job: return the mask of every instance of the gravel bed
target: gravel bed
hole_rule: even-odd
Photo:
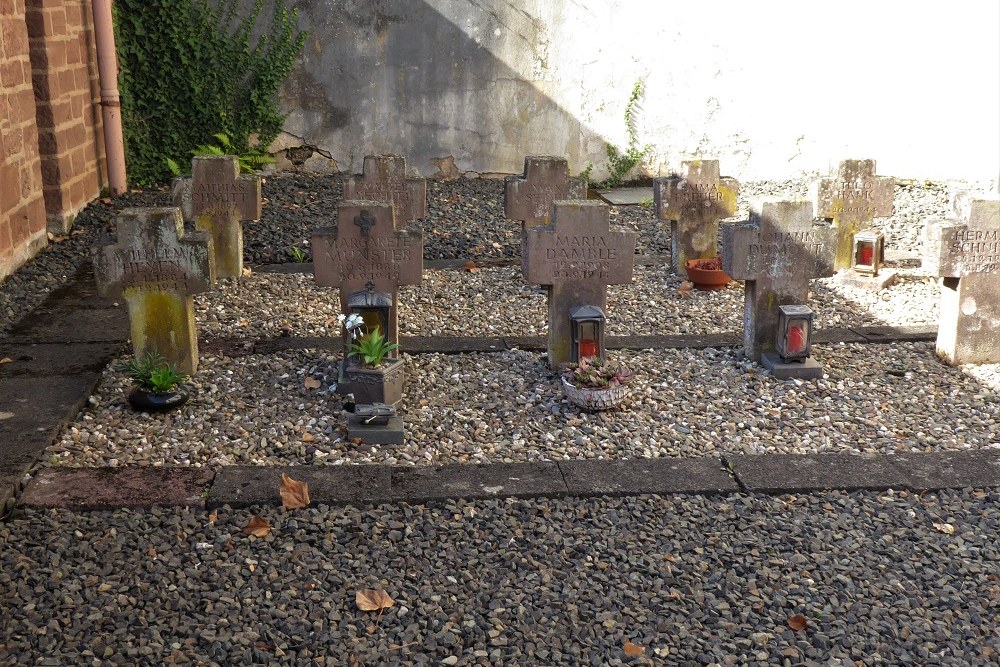
[[[1000,447],[1000,365],[979,367],[980,379],[937,361],[931,343],[874,345],[836,344],[815,349],[815,358],[826,367],[826,378],[812,382],[776,380],[732,349],[617,351],[613,355],[636,370],[633,393],[620,410],[591,415],[567,402],[557,379],[540,354],[516,350],[497,353],[407,355],[407,384],[401,409],[406,425],[405,442],[400,446],[360,445],[347,441],[340,397],[333,393],[335,354],[305,350],[232,358],[205,357],[192,386],[196,391],[187,406],[166,415],[135,413],[126,406],[127,380],[109,368],[89,404],[45,453],[42,465],[94,466],[135,464],[176,465],[393,463],[397,464],[488,463],[589,458],[685,457],[726,454],[916,452]],[[320,388],[307,389],[306,378],[320,379]]]
[[[547,332],[547,307],[544,289],[524,282],[520,267],[479,268],[474,272],[455,270],[427,270],[421,285],[400,288],[400,334],[417,336],[509,336],[540,335]],[[239,281],[220,281],[216,290],[195,296],[199,330],[202,337],[338,336],[338,291],[317,286],[310,274],[256,273]],[[679,291],[683,278],[673,274],[668,267],[636,267],[632,284],[608,286],[608,335],[647,334],[699,334],[741,331],[743,326],[743,288],[735,281],[725,291],[694,291],[688,296]],[[888,325],[897,326],[936,326],[941,288],[914,268],[899,268],[897,282],[888,289],[876,292],[826,279],[814,281],[812,302],[817,328]]]
[[[276,508],[126,512],[31,512],[0,525],[0,661],[5,665],[129,664],[274,665],[756,665],[996,665],[1000,644],[995,621],[1000,597],[996,535],[1000,528],[1000,491],[993,489],[920,494],[832,492],[793,496],[656,497],[547,500],[497,500],[359,509],[322,506],[289,512]],[[383,588],[396,602],[381,615],[356,608],[355,593],[364,588]],[[262,539],[242,531],[255,515],[267,520],[273,530]]]

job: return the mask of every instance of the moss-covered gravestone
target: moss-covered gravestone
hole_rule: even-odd
[[[925,229],[922,267],[932,275],[942,278],[942,296],[936,350],[940,357],[953,364],[1000,363],[1000,198],[960,194],[954,198],[952,206],[957,219],[929,221]]]
[[[127,304],[134,352],[138,356],[150,350],[156,351],[181,372],[190,375],[196,373],[198,354],[193,302],[193,294],[210,290],[214,281],[211,237],[200,231],[185,236],[180,211],[176,208],[136,209],[121,210],[116,219],[118,238],[92,247],[92,257],[98,290],[101,295],[110,298],[124,298]]]
[[[363,175],[354,175],[345,179],[343,187],[343,200],[373,201],[390,203],[394,210],[395,221],[404,225],[410,221],[426,217],[426,182],[424,178],[406,177],[404,157],[392,155],[374,155],[363,158]]]
[[[520,221],[525,229],[550,223],[552,203],[557,200],[587,199],[587,184],[585,180],[569,176],[567,159],[547,156],[527,156],[524,161],[524,171],[522,176],[511,175],[505,178],[505,191],[504,206],[506,219]]]
[[[262,213],[261,196],[261,179],[255,175],[240,175],[238,158],[234,156],[197,156],[192,159],[191,210],[198,231],[208,232],[212,237],[216,273],[218,277],[241,277],[243,267],[243,222],[260,219]]]
[[[744,348],[747,355],[758,363],[775,351],[779,319],[778,305],[807,305],[810,279],[833,275],[833,254],[837,232],[827,224],[814,223],[812,202],[802,200],[762,200],[752,204],[748,221],[722,224],[723,268],[734,279],[745,281],[744,328]],[[806,373],[801,377],[815,377]]]
[[[572,328],[571,311],[583,306],[591,306],[605,311],[607,285],[631,283],[637,234],[625,228],[609,225],[609,206],[599,201],[568,200],[554,202],[552,223],[525,229],[523,246],[522,269],[525,281],[548,287],[548,359],[552,369],[572,360]]]
[[[871,159],[860,160],[850,159],[841,162],[835,177],[821,179],[813,185],[813,197],[818,217],[832,220],[837,233],[837,243],[833,267],[837,271],[853,266],[853,242],[855,234],[872,226],[874,218],[892,215],[895,183],[895,178],[875,175],[876,161]]]
[[[658,219],[671,222],[671,243],[672,267],[675,273],[683,271],[686,260],[718,257],[718,221],[733,216],[737,211],[738,181],[729,177],[719,177],[719,160],[695,160],[684,163],[689,173],[684,179],[678,176],[654,179],[654,206]]]

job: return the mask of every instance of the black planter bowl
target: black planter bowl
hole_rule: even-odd
[[[189,398],[187,393],[180,389],[167,392],[152,392],[136,386],[127,394],[127,399],[132,408],[138,411],[149,412],[163,412],[177,408],[185,404]]]

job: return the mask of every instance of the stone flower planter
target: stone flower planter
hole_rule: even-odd
[[[613,387],[596,389],[577,387],[563,377],[562,382],[565,394],[571,402],[587,411],[599,411],[613,408],[620,404],[630,393],[631,389],[630,385],[618,385]]]
[[[358,366],[349,366],[345,369],[342,392],[347,393],[353,393],[355,398],[355,404],[363,404],[382,403],[398,407],[402,399],[402,393],[405,376],[403,358],[393,360],[379,368],[375,369]]]

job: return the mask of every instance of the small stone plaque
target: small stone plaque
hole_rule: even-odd
[[[343,199],[384,202],[392,205],[396,221],[403,224],[426,217],[426,182],[424,178],[406,177],[405,172],[405,161],[403,157],[392,155],[365,156],[363,163],[363,174],[351,176],[345,179],[343,187]]]
[[[733,216],[737,211],[738,181],[729,177],[719,177],[719,160],[696,160],[683,163],[689,173],[684,179],[678,176],[654,179],[654,206],[658,219],[671,222],[671,236],[672,266],[675,273],[681,273],[687,260],[716,257],[718,253],[718,221]]]
[[[527,156],[524,161],[524,172],[522,176],[512,175],[505,178],[505,191],[504,206],[506,219],[523,222],[525,228],[548,224],[551,217],[551,207],[555,200],[585,200],[587,196],[587,183],[582,178],[569,177],[567,159],[548,156]]]
[[[128,307],[132,340],[135,354],[142,355],[148,350],[155,350],[183,373],[193,375],[197,368],[197,337],[194,320],[193,294],[209,290],[214,282],[214,270],[211,253],[212,239],[204,232],[195,232],[185,236],[180,211],[176,208],[133,209],[122,210],[116,218],[119,239],[99,244],[91,249],[98,292],[103,297],[125,299]]]

